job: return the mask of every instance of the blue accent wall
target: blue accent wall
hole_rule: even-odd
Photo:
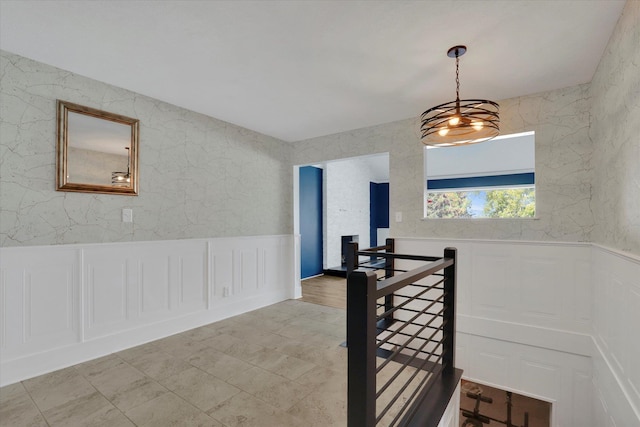
[[[533,173],[526,173],[486,176],[443,179],[431,179],[427,181],[427,189],[430,190],[457,189],[468,188],[477,188],[497,186],[523,185],[534,184],[535,180],[535,174]]]
[[[377,184],[378,198],[376,208],[377,228],[389,228],[389,183],[381,183]]]
[[[378,183],[370,182],[370,247],[374,247],[378,245],[377,238],[377,228],[389,228],[389,183]]]
[[[299,168],[299,209],[301,244],[301,278],[311,277],[323,273],[323,240],[322,236],[323,228],[322,218],[323,214],[322,196],[323,190],[322,182],[323,170],[315,167],[308,166]]]
[[[377,189],[377,184],[373,182],[370,182],[370,206],[369,210],[370,214],[370,247],[374,247],[377,246],[377,198],[378,194]]]

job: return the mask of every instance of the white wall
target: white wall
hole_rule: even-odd
[[[458,248],[456,366],[463,369],[465,378],[553,402],[552,426],[640,426],[640,334],[637,327],[640,323],[640,257],[608,249],[598,245],[577,243],[472,240],[458,239],[397,238],[396,252],[439,256],[447,245]]]
[[[640,338],[634,326],[640,324],[640,258],[590,244],[452,239],[396,238],[397,252],[438,256],[447,245],[459,248],[456,365],[465,370],[465,378],[554,402],[553,426],[625,426],[640,423]],[[0,334],[0,385],[5,385],[293,297],[296,265],[293,261],[296,242],[291,235],[231,238],[10,248],[0,248],[0,292],[2,296]]]
[[[445,247],[452,246],[458,249],[457,283],[456,366],[464,370],[464,378],[553,402],[552,425],[570,427],[579,425],[599,427],[591,423],[589,407],[591,396],[590,389],[592,341],[590,335],[592,296],[590,274],[591,248],[589,244],[446,239],[397,238],[395,252],[428,255],[441,255]]]
[[[36,246],[0,249],[0,385],[5,385],[219,320],[293,297],[294,287],[294,242],[292,236],[269,236],[79,245]]]
[[[341,265],[341,235],[358,235],[360,248],[368,248],[370,240],[370,182],[380,182],[380,164],[384,165],[384,158],[388,159],[388,156],[367,156],[328,162],[324,165],[324,182],[323,193],[324,205],[323,226],[324,242],[324,267],[329,268]]]
[[[425,157],[425,171],[426,179],[439,179],[482,176],[535,172],[535,136],[531,132],[506,138],[502,135],[494,139],[483,143],[457,147],[439,147],[435,148],[427,147]]]
[[[640,257],[614,251],[595,244],[592,253],[592,278],[594,291],[593,322],[594,349],[593,354],[593,400],[594,418],[598,426],[617,426],[640,425]],[[630,423],[632,419],[636,424]]]

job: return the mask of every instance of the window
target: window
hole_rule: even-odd
[[[425,147],[425,218],[530,218],[535,216],[535,140],[533,131],[521,134],[507,135],[479,144],[457,147]]]

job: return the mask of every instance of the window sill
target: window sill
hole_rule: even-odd
[[[425,221],[473,221],[471,222],[480,221],[510,221],[514,220],[519,221],[536,221],[540,219],[540,217],[525,217],[503,218],[430,218],[424,217],[420,220]]]

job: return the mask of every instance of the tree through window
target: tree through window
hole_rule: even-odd
[[[433,148],[425,149],[425,173],[426,177],[425,206],[425,218],[531,218],[535,216],[535,144],[533,131],[528,133],[503,136],[487,142],[468,146]]]

